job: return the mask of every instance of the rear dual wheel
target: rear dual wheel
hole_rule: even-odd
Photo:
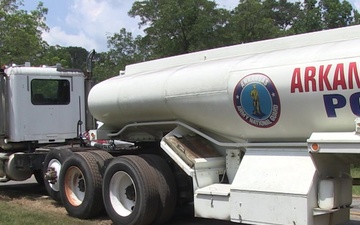
[[[62,172],[60,175],[60,183],[61,187],[60,190],[61,198],[65,208],[69,214],[74,217],[86,219],[94,217],[103,211],[104,207],[102,199],[102,176],[100,171],[104,164],[104,161],[113,157],[109,153],[101,151],[94,152],[82,152],[76,153],[70,157],[63,163]]]
[[[103,197],[106,210],[113,223],[119,225],[146,225],[150,224],[154,221],[158,207],[158,194],[156,182],[156,173],[142,157],[130,155],[118,157],[112,160],[105,171],[103,185]]]
[[[151,155],[141,156],[135,156],[123,156],[113,159],[107,167],[104,175],[103,186],[103,197],[106,210],[109,216],[116,225],[137,225],[160,224],[167,221],[171,216],[175,206],[176,191],[169,188],[174,188],[175,184],[170,180],[168,185],[166,180],[172,175],[165,162],[159,157]]]
[[[157,188],[159,195],[159,207],[153,224],[163,224],[169,221],[173,215],[176,205],[177,195],[177,191],[176,182],[173,174],[169,166],[164,159],[157,155],[141,155],[141,157],[145,159],[152,168],[154,168],[157,174]]]

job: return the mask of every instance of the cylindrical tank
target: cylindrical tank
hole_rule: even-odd
[[[118,76],[102,82],[93,87],[89,95],[89,108],[95,118],[114,128],[119,129],[128,124],[136,122],[163,121],[179,120],[196,126],[234,141],[262,142],[267,141],[305,141],[313,132],[354,131],[354,118],[360,117],[360,75],[360,26],[345,28],[228,47],[147,62],[128,66],[124,75]]]

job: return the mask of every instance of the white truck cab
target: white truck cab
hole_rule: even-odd
[[[47,154],[36,152],[36,149],[49,144],[65,144],[75,139],[84,130],[85,108],[85,95],[84,84],[85,78],[84,74],[81,70],[71,69],[65,69],[60,66],[50,67],[31,67],[28,63],[24,66],[12,66],[5,68],[0,72],[0,173],[1,181],[14,180],[24,180],[30,177],[34,171],[41,171],[43,160]]]
[[[67,139],[77,137],[78,123],[84,116],[85,95],[84,88],[84,75],[82,71],[78,70],[67,70],[56,67],[10,67],[6,69],[1,81],[6,85],[1,85],[6,89],[2,93],[1,109],[7,116],[0,118],[0,122],[6,142],[15,142],[34,141],[40,143],[46,143],[63,142]]]

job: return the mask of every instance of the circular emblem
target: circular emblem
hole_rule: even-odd
[[[249,124],[261,128],[268,128],[276,124],[280,116],[281,107],[280,106],[280,99],[277,91],[273,83],[269,77],[263,74],[257,73],[248,75],[242,78],[235,87],[233,99],[235,108],[240,117]]]

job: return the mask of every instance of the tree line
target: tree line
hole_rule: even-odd
[[[219,47],[262,40],[279,37],[359,24],[360,20],[359,12],[346,0],[314,0],[294,1],[280,0],[240,0],[237,6],[230,10],[222,8],[213,0],[139,0],[134,2],[128,13],[129,17],[140,17],[139,27],[144,30],[144,36],[135,36],[124,28],[119,28],[119,32],[107,36],[108,51],[99,53],[100,57],[94,69],[94,74],[98,81],[116,75],[129,64],[165,57]],[[37,8],[29,12],[19,9],[24,0],[0,0],[0,64],[15,63],[20,64],[30,60],[32,65],[53,65],[60,62],[63,66],[84,69],[86,60],[87,50],[76,46],[71,47],[51,46],[41,38],[41,33],[50,30],[46,24],[46,16],[49,10],[43,6],[43,2],[39,2]]]

